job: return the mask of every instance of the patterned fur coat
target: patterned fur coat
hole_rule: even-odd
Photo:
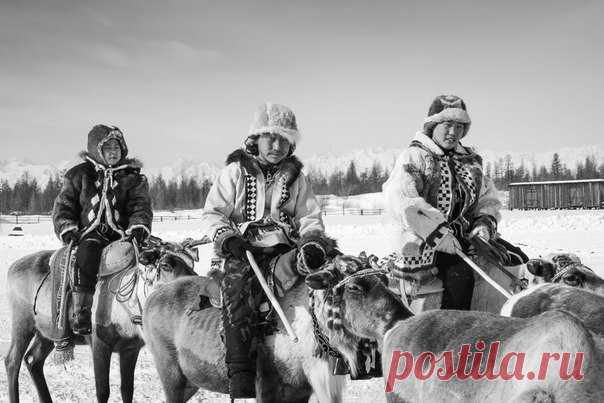
[[[140,174],[141,164],[138,160],[124,158],[118,167],[108,167],[103,164],[101,153],[102,144],[115,136],[107,130],[89,134],[88,151],[80,154],[84,162],[66,171],[61,191],[55,200],[53,211],[53,221],[56,234],[61,239],[63,234],[71,230],[80,230],[83,235],[92,231],[103,222],[123,236],[129,234],[133,228],[142,228],[150,234],[153,215],[146,176]],[[125,158],[127,150],[120,132],[117,137],[122,147],[122,154]]]
[[[446,155],[441,148],[422,132],[418,132],[410,146],[400,155],[387,182],[382,186],[387,208],[393,219],[397,233],[397,244],[401,246],[400,252],[407,256],[421,256],[425,240],[444,224],[450,225],[458,238],[465,237],[478,222],[487,223],[495,233],[497,223],[500,219],[501,204],[498,198],[496,189],[491,180],[483,175],[481,157],[468,148],[459,144],[452,154]],[[412,264],[428,263],[415,259]]]
[[[302,164],[296,157],[290,156],[280,163],[280,168],[275,174],[272,194],[267,201],[267,181],[254,157],[242,150],[237,150],[227,157],[227,164],[215,181],[206,200],[202,222],[203,230],[214,242],[215,250],[218,255],[224,256],[223,243],[228,237],[243,235],[250,224],[269,219],[281,227],[289,238],[295,242],[299,239],[311,235],[324,234],[324,226],[319,205],[311,188],[308,178],[301,172]]]

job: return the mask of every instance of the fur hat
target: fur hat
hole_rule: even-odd
[[[466,106],[464,102],[460,97],[453,95],[441,95],[436,97],[429,108],[428,115],[424,122],[424,132],[428,137],[432,137],[432,133],[435,126],[440,123],[447,121],[453,121],[465,124],[465,129],[462,138],[468,133],[471,122],[470,118],[466,110]]]
[[[294,112],[286,106],[268,102],[259,107],[255,115],[245,142],[245,147],[247,151],[253,154],[257,154],[257,140],[260,135],[266,133],[273,133],[278,134],[287,139],[291,146],[290,154],[293,152],[300,137]]]
[[[106,142],[112,139],[116,139],[120,145],[121,151],[121,157],[123,161],[128,153],[128,149],[124,139],[123,134],[119,128],[115,126],[103,125],[95,125],[88,134],[88,142],[87,147],[88,155],[98,163],[105,165],[107,164],[103,156],[102,147]]]

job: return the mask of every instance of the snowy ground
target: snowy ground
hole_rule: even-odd
[[[504,238],[520,246],[532,257],[560,251],[577,253],[584,263],[604,276],[604,210],[570,211],[504,211],[499,231]],[[0,224],[0,354],[3,359],[6,351],[10,329],[5,287],[6,271],[12,261],[36,250],[56,248],[60,245],[52,233],[50,222],[24,225],[25,237],[7,237],[12,225]],[[326,216],[325,220],[329,234],[338,239],[344,252],[356,254],[362,250],[382,256],[393,250],[385,236],[385,216]],[[94,401],[94,386],[89,349],[79,346],[76,350],[76,361],[65,368],[53,366],[48,362],[46,369],[47,379],[56,402]],[[161,401],[164,397],[149,353],[143,348],[137,368],[135,384],[135,401]],[[186,237],[201,237],[198,220],[184,221],[168,221],[154,224],[154,233],[165,239],[180,240]],[[345,402],[384,402],[382,380],[352,382],[347,390]],[[22,367],[20,382],[22,402],[37,401],[36,393],[26,369]],[[111,402],[119,402],[119,367],[115,360],[112,364],[111,391]],[[206,392],[199,392],[192,401],[201,402],[227,401],[223,395]],[[0,368],[0,401],[7,401],[6,373],[3,364]],[[201,252],[202,262],[207,253]]]

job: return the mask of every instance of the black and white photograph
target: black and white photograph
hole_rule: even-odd
[[[598,403],[604,401],[604,122],[604,2],[597,0],[474,1],[244,0],[0,0],[0,358],[0,402],[18,402],[479,403]]]

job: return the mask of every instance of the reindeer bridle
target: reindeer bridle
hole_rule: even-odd
[[[586,266],[580,263],[572,263],[565,266],[558,271],[552,278],[551,283],[555,283],[562,279],[563,275],[564,276],[570,271],[577,268],[578,267],[580,267],[587,270],[588,271],[593,272],[593,270]]]
[[[194,252],[194,248],[207,242],[206,238],[197,241],[190,239],[185,240],[182,244],[174,245],[163,241],[159,238],[151,236],[148,245],[141,250],[158,252],[160,255],[155,262],[147,264],[140,262],[139,250],[136,244],[134,246],[136,264],[110,276],[108,280],[108,291],[115,296],[116,301],[120,303],[128,313],[132,322],[138,325],[142,325],[142,305],[136,292],[139,276],[142,276],[144,281],[144,292],[146,298],[149,285],[159,280],[162,271],[169,271],[165,266],[171,266],[163,261],[168,255],[181,261],[185,266],[188,275],[196,275],[193,269],[194,261],[198,260],[197,253]],[[140,314],[135,314],[131,312],[127,305],[127,301],[131,299],[133,295],[135,295]],[[122,284],[124,277],[132,272],[132,275],[126,283]],[[154,271],[156,273],[152,276],[148,275]]]
[[[330,329],[341,330],[341,319],[339,315],[341,301],[343,292],[341,291],[344,286],[353,280],[374,275],[382,275],[387,274],[387,271],[379,268],[368,267],[351,273],[340,273],[345,276],[333,286],[325,289],[325,299],[329,307],[328,312],[327,327]],[[315,313],[315,289],[309,289],[309,310],[313,326],[313,332],[320,351],[319,355],[323,357],[326,355],[332,357],[336,360],[336,369],[339,361],[344,359],[340,351],[331,344],[328,336],[324,334],[320,327],[318,320]],[[332,262],[328,262],[323,267],[328,265]]]

